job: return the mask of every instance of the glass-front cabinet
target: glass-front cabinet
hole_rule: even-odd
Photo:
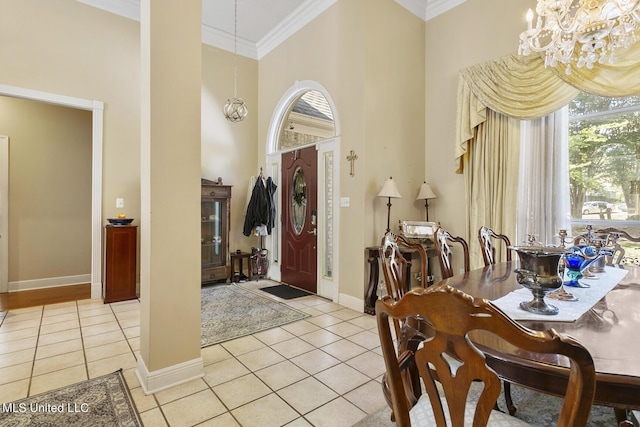
[[[219,184],[218,182],[202,179],[201,184],[201,249],[202,283],[214,282],[229,279],[229,233],[231,186]]]

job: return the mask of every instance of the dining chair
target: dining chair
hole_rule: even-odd
[[[612,264],[621,264],[625,263],[625,250],[618,242],[619,239],[625,239],[634,242],[640,242],[640,237],[634,237],[629,234],[626,231],[612,227],[597,230],[594,234],[601,235],[606,235],[609,245],[613,247],[613,255],[607,258],[607,263]]]
[[[411,243],[402,237],[391,232],[386,232],[379,247],[379,253],[386,290],[386,295],[394,301],[399,301],[410,288],[410,281],[408,263],[402,253],[401,246],[410,251],[417,251],[420,259],[422,277],[426,277],[427,271],[427,256],[424,247],[418,243]],[[414,318],[399,320],[393,320],[395,336],[405,338],[396,341],[397,353],[408,349],[414,350],[425,337],[422,332],[417,331],[419,321]],[[403,373],[406,377],[405,382],[412,387],[412,393],[420,394],[420,385],[419,376],[414,365],[406,365],[402,364]],[[382,379],[383,393],[389,407],[392,408],[391,396],[386,383],[386,377],[384,374]],[[409,334],[410,329],[413,333]]]
[[[500,240],[505,243],[506,257],[506,261],[512,261],[512,256],[510,248],[511,244],[510,239],[505,235],[496,233],[490,228],[485,226],[479,227],[478,238],[481,248],[485,266],[495,264],[496,250],[493,240]]]
[[[419,256],[421,277],[426,277],[427,267],[427,255],[423,245],[416,243],[411,243],[404,238],[392,232],[388,232],[383,236],[379,250],[379,259],[381,260],[383,276],[388,295],[391,295],[396,301],[403,296],[406,290],[410,290],[411,286],[410,272],[407,266],[413,261],[405,259],[402,253],[417,252]]]
[[[510,415],[493,409],[500,393],[500,378],[486,363],[484,353],[472,342],[477,331],[491,334],[505,340],[517,350],[547,354],[551,357],[565,356],[569,362],[569,378],[557,425],[564,427],[581,427],[586,425],[595,392],[595,369],[593,360],[588,350],[570,336],[561,334],[552,329],[545,331],[533,331],[518,324],[487,300],[473,297],[443,283],[426,288],[418,288],[408,292],[397,302],[388,296],[376,301],[376,317],[396,424],[400,427],[426,425],[461,427],[465,425],[481,426],[492,425],[530,425]],[[433,329],[433,335],[426,339],[415,349],[397,353],[389,319],[403,320],[409,317],[421,319]],[[424,385],[425,393],[417,397],[406,384],[401,365],[415,364]],[[477,399],[466,400],[473,383]]]
[[[480,244],[485,267],[490,265],[495,264],[495,245],[493,244],[493,240],[499,240],[505,243],[506,257],[506,261],[512,261],[511,244],[510,239],[505,235],[496,233],[491,228],[484,226],[480,226],[478,233],[478,240]],[[512,399],[510,383],[504,380],[503,384],[505,403],[508,411],[510,415],[514,415],[517,409],[514,404]]]
[[[467,273],[470,269],[469,250],[467,242],[461,237],[454,237],[449,232],[439,226],[434,235],[434,244],[438,253],[439,264],[441,270],[442,280],[454,276],[452,260],[452,252],[453,254],[452,244],[456,243],[460,245],[463,254],[464,270]]]

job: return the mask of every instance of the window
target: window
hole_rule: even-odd
[[[640,96],[621,98],[605,98],[581,92],[569,105],[569,153],[570,197],[572,224],[572,235],[584,234],[586,225],[592,225],[594,229],[613,227],[625,230],[632,236],[640,236],[640,107]],[[640,245],[620,241],[625,248],[627,257],[640,259]]]

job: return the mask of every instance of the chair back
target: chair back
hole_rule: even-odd
[[[591,231],[591,226],[587,226],[588,231],[575,237],[574,240],[574,245],[593,244],[594,240],[598,239],[603,242],[602,244],[613,250],[613,255],[605,257],[607,264],[622,264],[626,262],[630,263],[634,263],[635,259],[629,259],[625,258],[625,249],[618,243],[619,239],[628,240],[632,242],[640,242],[640,237],[633,237],[623,230],[611,227],[606,228],[595,231]]]
[[[408,268],[408,262],[402,254],[403,250],[410,251],[418,251],[421,265],[422,286],[426,285],[427,269],[427,256],[424,247],[418,243],[409,243],[406,239],[391,232],[387,232],[383,237],[379,251],[379,257],[387,292],[386,297],[396,301],[400,300],[410,288],[410,281]],[[423,333],[416,331],[415,326],[418,322],[414,319],[393,320],[395,337],[403,336],[405,339],[396,340],[397,352],[401,353],[407,349],[413,349],[426,337]],[[415,366],[409,365],[402,366],[403,374],[407,375],[406,382],[411,389],[413,394],[420,394],[420,383]],[[388,405],[392,407],[391,397],[388,388],[384,384],[383,393]],[[415,332],[409,335],[410,330]]]
[[[445,427],[449,418],[453,427],[463,427],[465,419],[465,408],[471,404],[466,398],[473,382],[481,381],[483,386],[474,409],[467,409],[467,418],[472,417],[474,426],[486,426],[501,390],[499,377],[486,363],[484,354],[472,343],[473,331],[483,330],[507,341],[517,349],[544,354],[566,356],[570,363],[568,383],[557,426],[568,427],[586,426],[595,391],[595,370],[593,360],[588,350],[572,338],[558,333],[553,329],[546,331],[532,331],[515,322],[487,300],[475,298],[445,284],[440,284],[423,289],[415,289],[407,293],[396,303],[390,298],[379,299],[376,304],[376,316],[386,370],[387,382],[391,397],[395,419],[398,427],[411,426],[410,411],[415,405],[414,413],[430,403],[437,426]],[[434,332],[411,352],[397,353],[389,321],[408,318],[419,318]],[[419,400],[409,392],[413,389],[404,385],[406,376],[399,365],[412,359],[415,364],[426,389],[426,396]]]
[[[478,232],[478,239],[480,244],[485,266],[495,264],[496,252],[492,239],[504,241],[506,249],[506,260],[511,262],[512,258],[511,250],[509,248],[511,245],[509,238],[505,235],[495,233],[492,229],[485,226],[481,226]]]
[[[464,271],[466,272],[470,271],[469,251],[467,242],[462,237],[454,237],[447,231],[440,227],[439,226],[434,235],[434,242],[438,255],[439,263],[441,271],[442,279],[450,278],[454,275],[452,255],[453,251],[451,245],[456,243],[459,244],[463,253],[464,261]]]
[[[620,264],[625,263],[625,250],[618,242],[619,239],[625,239],[634,242],[640,242],[640,237],[634,237],[628,234],[626,231],[611,227],[603,229],[597,230],[596,234],[607,236],[607,246],[613,249],[613,255],[607,258],[607,264]],[[627,259],[626,261],[633,264],[633,259],[631,260]]]
[[[379,259],[381,260],[383,275],[388,294],[395,300],[399,300],[410,287],[411,280],[409,276],[408,266],[412,261],[405,258],[402,253],[414,252],[418,252],[420,260],[421,275],[426,278],[427,270],[427,256],[424,247],[418,243],[411,243],[402,237],[397,235],[392,232],[387,232],[382,239],[381,245],[379,251]]]

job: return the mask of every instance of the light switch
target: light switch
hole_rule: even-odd
[[[116,208],[124,208],[124,198],[116,198]]]
[[[341,197],[340,200],[340,206],[343,207],[349,207],[350,205],[350,198],[348,197]]]

